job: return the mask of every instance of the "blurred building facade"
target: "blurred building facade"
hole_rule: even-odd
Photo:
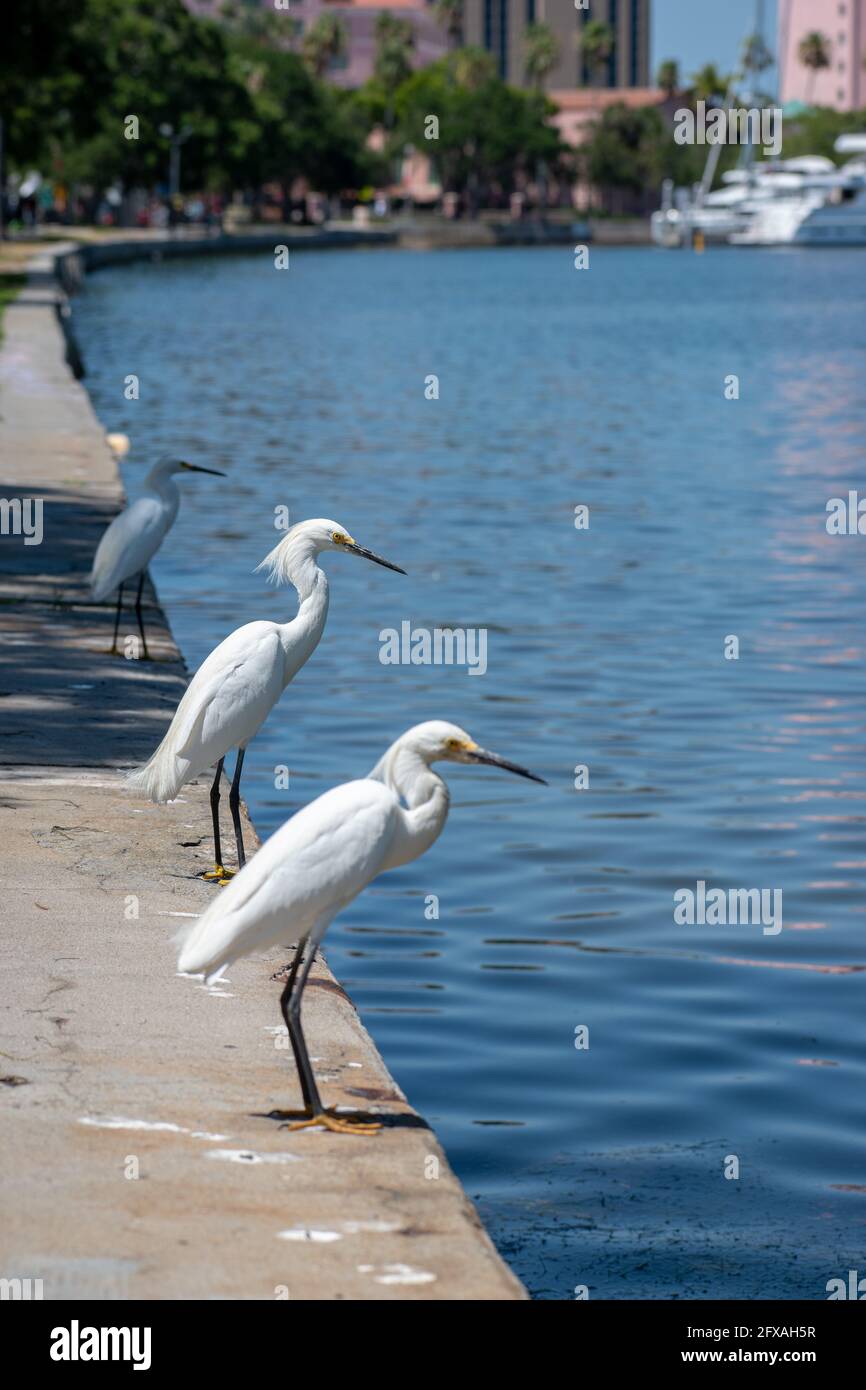
[[[500,76],[515,86],[527,86],[524,34],[527,24],[541,21],[552,30],[558,42],[559,58],[543,83],[547,90],[573,89],[577,87],[620,88],[646,87],[649,83],[651,0],[592,0],[591,8],[578,8],[573,0],[464,0],[464,43],[486,49],[494,56]],[[614,34],[611,56],[599,67],[590,66],[581,50],[580,34],[590,19],[606,23]]]
[[[344,0],[290,0],[287,8],[276,10],[272,0],[239,0],[235,7],[241,11],[268,10],[285,29],[287,46],[299,52],[303,34],[322,14],[336,16],[342,23],[346,36],[345,53],[331,64],[325,75],[328,81],[345,88],[357,88],[372,76],[376,45],[375,30],[377,18],[384,10],[407,21],[413,29],[414,45],[411,60],[415,69],[427,65],[447,53],[449,45],[445,32],[436,19],[432,5],[428,0]],[[219,20],[222,16],[225,0],[185,0],[187,7],[196,14]]]
[[[780,99],[783,105],[793,102],[832,107],[840,111],[866,108],[866,72],[863,65],[866,58],[866,0],[779,0],[777,49],[779,68]],[[812,71],[800,61],[799,51],[801,42],[808,34],[820,33],[825,39],[830,60],[829,67]]]
[[[462,43],[486,49],[493,56],[500,76],[515,86],[527,87],[525,35],[526,25],[541,21],[553,31],[558,45],[558,60],[543,82],[547,91],[588,87],[598,89],[647,87],[649,81],[651,0],[592,0],[591,8],[579,8],[574,0],[464,0]],[[375,51],[375,28],[378,15],[386,10],[410,23],[414,33],[413,67],[421,67],[444,55],[450,48],[448,36],[436,17],[433,0],[291,0],[287,8],[275,10],[272,0],[235,0],[236,11],[267,9],[285,26],[287,45],[298,51],[304,31],[323,13],[339,17],[346,31],[346,54],[332,63],[326,75],[335,84],[349,88],[358,87],[372,76]],[[613,35],[612,51],[603,64],[591,65],[581,50],[580,34],[591,18],[609,25]],[[188,7],[197,14],[219,19],[226,0],[184,0]]]

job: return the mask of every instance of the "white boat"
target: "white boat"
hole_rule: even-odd
[[[724,243],[747,226],[748,218],[743,208],[748,193],[742,189],[721,189],[703,196],[692,196],[689,189],[674,189],[667,180],[663,190],[662,208],[651,215],[651,235],[655,244],[669,249],[689,246],[699,234],[705,242]]]
[[[854,152],[854,157],[838,169],[831,161],[813,157],[783,161],[772,166],[756,166],[756,183],[743,204],[745,226],[730,233],[729,242],[734,245],[770,246],[779,245],[851,247],[866,246],[866,136],[840,136],[834,147],[838,153]]]
[[[723,188],[701,195],[701,189],[690,199],[687,190],[666,191],[661,209],[651,217],[652,233],[655,244],[667,247],[687,246],[700,234],[706,240],[738,245],[866,246],[866,135],[841,135],[834,146],[839,154],[850,153],[855,156],[840,168],[824,156],[808,156],[755,164],[723,174]]]

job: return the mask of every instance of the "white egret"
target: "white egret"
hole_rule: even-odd
[[[274,1112],[274,1117],[292,1121],[290,1129],[318,1125],[340,1132],[372,1133],[379,1125],[341,1116],[323,1106],[313,1074],[301,1026],[301,999],[316,952],[330,922],[380,873],[416,859],[432,845],[444,827],[449,807],[448,785],[430,766],[435,761],[493,765],[538,782],[544,781],[527,770],[479,747],[464,730],[448,722],[432,721],[415,726],[395,741],[367,778],[346,783],[321,795],[285,822],[199,919],[180,934],[179,972],[215,978],[241,956],[294,938],[298,946],[279,1002],[295,1058],[305,1107],[301,1119],[294,1112]]]
[[[290,681],[312,655],[323,633],[328,611],[328,581],[315,559],[321,552],[331,550],[358,555],[404,575],[404,570],[359,545],[339,523],[321,518],[302,522],[290,529],[256,569],[267,571],[273,583],[290,582],[296,589],[299,605],[297,615],[285,624],[256,620],[235,630],[214,649],[199,668],[181,700],[168,731],[148,764],[128,775],[127,784],[159,803],[175,798],[183,785],[216,763],[216,772],[210,792],[214,841],[214,871],[203,876],[224,883],[233,875],[223,867],[219,826],[220,783],[225,755],[233,748],[239,749],[229,796],[240,869],[245,862],[239,807],[239,787],[245,749]]]
[[[138,574],[139,580],[135,609],[145,659],[148,655],[141,610],[142,589],[146,571],[176,517],[180,501],[180,493],[171,475],[184,470],[226,476],[221,471],[192,464],[166,455],[146,475],[143,494],[112,521],[103,535],[96,551],[90,576],[92,598],[99,603],[117,588],[118,595],[111,653],[116,651],[124,584]]]

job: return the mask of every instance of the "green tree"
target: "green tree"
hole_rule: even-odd
[[[579,46],[593,79],[600,82],[615,47],[615,34],[610,25],[600,20],[590,20],[584,26],[582,30],[578,30],[578,42]]]
[[[220,18],[226,27],[240,36],[273,46],[286,46],[295,31],[295,21],[288,17],[285,11],[277,12],[260,4],[254,5],[241,3],[237,0],[225,0],[219,11]]]
[[[38,168],[62,182],[103,188],[112,183],[148,187],[167,179],[169,152],[161,125],[191,131],[183,150],[183,188],[190,189],[252,187],[273,179],[287,189],[299,175],[326,193],[360,184],[368,163],[361,130],[342,100],[307,72],[300,57],[255,35],[193,16],[180,0],[26,0],[9,0],[10,42],[0,56],[0,79],[7,132],[8,161],[10,169]],[[137,118],[137,138],[126,138],[130,116]]]
[[[786,118],[784,129],[784,156],[788,158],[804,155],[824,155],[838,164],[843,162],[848,156],[840,156],[835,149],[835,141],[842,133],[866,133],[866,109],[855,112],[838,112],[832,108],[820,107],[805,112],[796,118]]]
[[[384,96],[383,120],[387,131],[393,127],[394,99],[398,88],[412,74],[412,57],[415,45],[415,32],[410,21],[394,16],[387,10],[378,15],[375,27],[375,51],[373,77]]]
[[[677,61],[668,59],[660,63],[657,72],[656,81],[658,86],[665,94],[669,98],[675,94],[679,87],[680,78],[679,73],[679,67]]]
[[[489,52],[480,48],[471,46],[462,48],[455,53],[451,65],[451,70],[457,83],[471,91],[476,91],[497,77],[495,61]]]
[[[537,90],[541,91],[549,74],[557,64],[560,54],[559,44],[553,31],[547,24],[540,22],[527,23],[524,33],[524,59],[526,78]]]
[[[72,66],[81,91],[57,117],[65,128],[54,130],[53,167],[62,178],[105,183],[111,179],[146,185],[166,178],[169,151],[159,128],[165,124],[191,131],[183,154],[184,180],[187,187],[229,187],[242,173],[245,156],[255,135],[252,97],[233,65],[229,51],[230,36],[221,26],[195,18],[179,0],[85,0],[69,37],[75,55]],[[139,138],[123,138],[127,115],[138,117]]]
[[[375,38],[374,75],[386,90],[392,92],[412,73],[412,57],[415,46],[415,32],[410,21],[395,16],[386,10],[378,15],[375,27]]]
[[[804,36],[798,46],[798,57],[800,64],[808,70],[807,89],[807,102],[811,104],[815,81],[819,71],[831,67],[831,48],[830,41],[825,35],[818,31],[811,31]]]
[[[280,184],[287,203],[293,182],[301,177],[318,190],[329,194],[364,183],[366,158],[363,147],[363,135],[343,94],[315,79],[297,54],[275,49],[258,49],[237,41],[234,61],[256,64],[257,78],[253,99],[254,140],[248,148],[244,168],[244,182],[255,187],[271,181]]]
[[[709,105],[719,105],[723,103],[730,84],[730,78],[722,74],[714,63],[707,63],[691,77],[690,95],[693,101],[702,100]]]
[[[347,33],[343,22],[336,14],[322,13],[304,33],[302,41],[302,53],[305,64],[315,77],[322,78],[332,63],[344,56],[347,48]]]
[[[500,199],[508,195],[520,181],[529,178],[539,161],[556,169],[564,153],[558,132],[549,122],[554,108],[541,93],[521,91],[507,85],[497,76],[487,54],[462,49],[416,72],[401,86],[396,96],[396,138],[410,142],[429,153],[444,190],[466,195],[471,208],[494,194]],[[436,112],[440,120],[438,141],[425,141],[425,121],[429,112]],[[459,74],[473,74],[471,86],[458,81]]]
[[[662,180],[670,177],[676,184],[690,184],[700,178],[706,152],[693,146],[678,146],[673,137],[673,131],[657,106],[631,108],[619,103],[605,110],[594,124],[588,141],[581,151],[581,163],[584,175],[599,193],[605,210],[614,213],[648,212],[657,207]],[[721,168],[730,167],[736,160],[738,153],[734,146],[721,150]]]
[[[435,17],[438,23],[445,31],[451,48],[455,50],[462,46],[464,26],[464,0],[435,0],[433,8]]]
[[[761,34],[755,33],[745,39],[742,52],[741,63],[744,73],[757,75],[773,65],[775,58],[767,46]]]

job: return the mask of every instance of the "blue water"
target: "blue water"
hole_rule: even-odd
[[[331,784],[365,773],[396,734],[423,718],[453,719],[484,744],[546,776],[548,789],[484,769],[448,768],[453,808],[443,836],[424,858],[378,881],[330,928],[326,952],[408,1097],[432,1123],[499,1248],[536,1298],[570,1299],[579,1285],[602,1298],[826,1298],[826,1280],[866,1267],[866,1052],[864,635],[866,538],[827,535],[826,501],[866,484],[866,253],[597,251],[581,273],[565,248],[416,254],[393,251],[304,253],[279,273],[268,256],[100,272],[74,304],[91,394],[105,427],[130,434],[129,491],[162,450],[230,471],[229,481],[189,477],[178,522],[153,566],[158,588],[191,667],[237,624],[291,613],[293,595],[267,590],[252,568],[275,541],[274,506],[289,505],[293,519],[325,514],[410,572],[408,579],[342,556],[327,557],[332,602],[326,637],[247,754],[244,792],[263,835]],[[488,628],[488,671],[380,664],[378,633],[407,619],[414,625]],[[676,925],[672,895],[701,878],[714,887],[782,889],[784,927]],[[123,400],[126,374],[140,375],[140,400]],[[274,766],[291,767],[290,789],[274,790]],[[575,765],[589,767],[589,788],[574,790]],[[589,529],[574,529],[576,505],[589,506]],[[728,375],[739,376],[739,400],[724,399]],[[423,394],[430,373],[440,378],[438,401]],[[727,637],[739,638],[739,660],[724,659]],[[575,1028],[586,1025],[589,1049],[575,1048]]]

